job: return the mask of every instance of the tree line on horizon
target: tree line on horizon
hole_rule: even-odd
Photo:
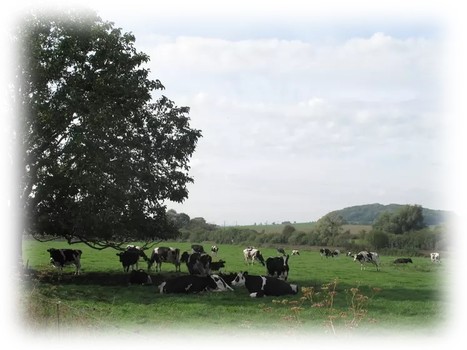
[[[371,226],[370,230],[362,230],[357,233],[351,233],[349,229],[343,229],[349,223],[341,216],[334,212],[329,213],[321,218],[308,231],[298,230],[291,224],[284,225],[281,232],[269,233],[259,232],[250,228],[234,227],[222,227],[208,223],[201,217],[191,219],[187,214],[169,210],[168,216],[179,230],[178,240],[190,242],[213,242],[219,244],[237,244],[263,246],[291,246],[295,247],[316,246],[325,246],[340,247],[352,251],[367,249],[382,251],[396,250],[416,254],[421,250],[443,250],[448,248],[447,235],[448,225],[427,226],[424,222],[423,209],[420,205],[404,205],[394,212],[384,212],[380,214]]]

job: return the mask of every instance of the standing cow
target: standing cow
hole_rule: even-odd
[[[211,252],[213,256],[217,256],[218,252],[219,249],[217,245],[213,245],[211,248]]]
[[[249,264],[254,264],[254,261],[257,260],[264,266],[265,266],[265,262],[263,257],[260,251],[257,249],[253,247],[247,247],[247,248],[243,250],[244,258],[246,263]]]
[[[82,251],[77,249],[59,249],[51,248],[46,251],[50,253],[50,263],[55,267],[59,269],[59,273],[63,273],[63,267],[69,265],[75,265],[76,269],[74,274],[79,276],[81,268],[80,260]]]
[[[365,270],[364,263],[368,263],[372,264],[376,266],[377,271],[379,271],[380,262],[378,254],[374,252],[362,251],[360,252],[354,256],[354,261],[356,261],[360,262],[361,270]]]
[[[132,245],[127,245],[126,250],[115,254],[119,256],[119,260],[122,264],[124,272],[129,272],[130,266],[132,270],[138,270],[138,261],[141,256],[145,261],[149,261],[145,253],[140,247]]]
[[[434,263],[440,263],[440,254],[437,252],[435,252],[430,254],[431,261]]]
[[[340,251],[336,249],[332,251],[330,249],[326,248],[321,248],[320,250],[320,254],[323,258],[324,255],[326,258],[331,257],[338,257],[338,256],[340,253]]]
[[[276,277],[280,279],[287,280],[289,271],[289,264],[288,266],[289,255],[285,255],[287,256],[275,257],[269,257],[266,261],[266,265],[268,273],[268,276],[272,277]]]
[[[212,261],[212,257],[207,254],[196,253],[189,254],[188,252],[184,252],[181,256],[180,262],[185,262],[187,266],[188,270],[191,275],[197,275],[206,276],[210,274],[211,270],[210,265]]]
[[[180,270],[180,249],[176,248],[168,247],[156,247],[153,251],[150,259],[148,259],[148,272],[154,263],[156,263],[156,271],[161,271],[162,262],[167,263],[171,263],[175,265],[175,270],[179,272]]]

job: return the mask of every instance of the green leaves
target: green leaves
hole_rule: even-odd
[[[22,59],[18,71],[18,91],[23,110],[23,123],[24,165],[22,198],[30,221],[29,232],[36,236],[51,235],[80,240],[96,246],[117,245],[132,240],[151,241],[172,237],[176,232],[172,224],[166,219],[164,201],[169,200],[181,202],[189,195],[185,185],[193,180],[188,173],[190,160],[202,132],[189,127],[189,107],[177,107],[174,102],[162,95],[156,102],[151,102],[153,91],[165,89],[160,80],[149,80],[149,71],[141,66],[150,59],[146,54],[138,52],[134,46],[135,37],[93,15],[70,14],[62,17],[39,16],[27,18],[17,34]]]

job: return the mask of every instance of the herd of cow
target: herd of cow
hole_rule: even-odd
[[[274,296],[279,296],[298,293],[298,286],[287,282],[289,271],[288,261],[290,256],[281,248],[276,249],[281,256],[270,257],[265,260],[259,249],[248,247],[243,250],[245,263],[252,264],[257,261],[267,268],[267,276],[261,276],[251,275],[245,272],[225,274],[218,271],[225,267],[225,261],[212,262],[212,257],[217,255],[218,249],[215,245],[211,247],[211,254],[206,253],[202,245],[192,244],[192,251],[180,253],[180,249],[168,247],[156,247],[149,258],[139,246],[128,245],[125,250],[116,254],[119,258],[125,272],[130,272],[129,282],[135,284],[153,284],[149,272],[155,264],[155,270],[161,272],[162,263],[170,263],[175,265],[175,270],[179,271],[182,263],[186,263],[189,275],[182,275],[163,281],[158,287],[160,293],[196,293],[204,291],[224,291],[233,290],[231,286],[245,286],[251,297],[261,297],[265,295]],[[61,271],[65,265],[75,265],[76,269],[75,274],[80,274],[82,251],[77,249],[56,249],[52,248],[47,250],[50,254],[50,263]],[[374,265],[379,272],[380,260],[377,252],[360,251],[357,255],[348,251],[347,255],[360,263],[362,271],[366,263]],[[340,251],[323,248],[320,251],[321,256],[326,258],[339,256]],[[393,261],[396,264],[412,263],[411,258],[399,258]],[[138,269],[138,262],[141,258],[147,262],[147,272],[142,269]],[[431,253],[431,262],[440,262],[440,253]],[[293,250],[291,255],[300,255],[299,250]]]

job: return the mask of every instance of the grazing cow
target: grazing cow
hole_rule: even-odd
[[[140,270],[132,270],[130,274],[129,281],[130,284],[138,284],[143,285],[148,284],[152,284],[152,280],[149,274],[144,271],[143,269],[138,269]]]
[[[266,261],[266,265],[268,273],[268,276],[272,277],[276,277],[282,279],[287,280],[289,271],[288,261],[289,257],[289,255],[285,255],[287,256],[277,257],[269,257]]]
[[[321,257],[325,256],[326,258],[330,257],[334,256],[333,255],[330,249],[326,248],[322,248],[321,247],[320,252]]]
[[[216,262],[211,262],[210,265],[211,271],[218,271],[222,268],[225,268],[225,262],[224,260],[220,260]]]
[[[337,250],[331,251],[330,249],[326,248],[321,248],[320,250],[320,254],[323,258],[324,255],[326,258],[331,257],[338,257],[338,256],[340,253],[340,251],[336,249]]]
[[[434,263],[440,263],[440,254],[436,252],[430,254],[431,261]]]
[[[243,250],[244,258],[246,263],[249,264],[249,263],[254,264],[255,259],[256,260],[260,261],[263,266],[265,266],[265,262],[263,257],[260,251],[257,249],[253,247],[247,247],[247,248]]]
[[[234,291],[220,276],[216,275],[201,276],[191,275],[182,275],[166,281],[158,286],[160,293],[197,293],[205,291],[228,291],[226,290]]]
[[[286,255],[285,250],[282,248],[277,248],[277,252],[283,255],[284,257]]]
[[[364,264],[366,263],[370,263],[376,266],[377,271],[379,271],[379,267],[380,263],[379,256],[377,253],[373,252],[362,251],[355,255],[354,256],[354,261],[359,261],[361,266],[361,270],[365,269]]]
[[[80,260],[82,251],[77,249],[59,249],[51,248],[46,251],[50,253],[50,262],[54,267],[58,268],[60,273],[64,272],[63,271],[63,267],[67,265],[75,265],[76,269],[74,274],[79,276],[81,268]]]
[[[292,251],[292,255],[300,255],[299,250],[295,249],[293,250]]]
[[[204,248],[202,245],[196,244],[192,244],[191,246],[193,254],[194,253],[205,253]]]
[[[239,273],[232,282],[232,286],[245,286],[250,294],[251,297],[276,296],[279,296],[293,294],[298,294],[298,285],[290,284],[282,280],[276,278],[260,276],[250,275],[246,271]]]
[[[189,254],[188,252],[184,252],[181,256],[180,262],[185,262],[187,266],[188,270],[191,275],[200,275],[204,276],[209,275],[211,270],[210,266],[212,261],[212,257],[207,254],[196,253]]]
[[[393,261],[394,264],[402,264],[413,263],[412,259],[410,258],[398,258]]]
[[[211,248],[211,252],[213,256],[217,256],[218,251],[219,249],[217,245],[213,245]]]
[[[122,265],[124,272],[128,272],[131,265],[132,270],[138,269],[138,262],[140,257],[141,257],[146,261],[148,260],[147,256],[141,248],[133,245],[128,245],[125,251],[120,252],[115,255],[119,256],[119,260],[122,264]]]
[[[180,270],[180,251],[178,248],[166,247],[156,247],[153,251],[150,259],[148,259],[148,272],[154,263],[156,263],[156,271],[159,269],[161,271],[162,262],[167,263],[171,263],[175,265],[176,272]]]

